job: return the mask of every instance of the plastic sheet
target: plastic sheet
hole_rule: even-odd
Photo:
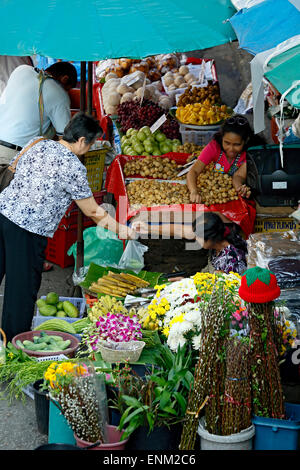
[[[126,162],[138,158],[146,158],[142,156],[133,156],[117,155],[108,170],[105,185],[107,192],[113,194],[117,203],[116,214],[117,220],[121,223],[125,223],[130,219],[142,211],[181,212],[186,212],[209,211],[218,212],[226,217],[231,221],[239,225],[247,238],[254,228],[256,213],[256,206],[255,201],[247,200],[243,198],[223,204],[217,204],[208,207],[202,204],[178,204],[161,206],[143,207],[137,210],[133,210],[129,205],[124,176],[123,172],[123,168]],[[161,156],[175,160],[177,163],[182,165],[186,163],[189,154],[172,153],[166,154]]]
[[[282,288],[292,288],[300,286],[300,254],[298,254],[298,259],[295,259],[287,257],[278,257],[268,262],[268,267],[276,276],[278,285]]]
[[[293,258],[291,259],[300,258],[300,232],[296,230],[281,232],[271,232],[255,233],[250,235],[247,241],[248,252],[247,259],[248,268],[259,266],[259,267],[269,269],[269,263],[278,258]]]

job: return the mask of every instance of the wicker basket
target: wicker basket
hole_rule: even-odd
[[[109,363],[126,361],[131,362],[137,362],[141,355],[143,349],[145,345],[145,341],[131,341],[127,342],[120,342],[119,345],[126,346],[131,345],[135,349],[117,349],[119,350],[109,348],[102,344],[99,347],[99,351],[101,352],[102,358],[106,362],[111,362]]]

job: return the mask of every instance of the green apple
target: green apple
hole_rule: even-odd
[[[172,147],[172,151],[174,152],[178,152],[178,150],[181,144],[176,143],[174,144],[173,142]]]
[[[144,141],[144,144],[148,144],[148,143],[152,145],[156,142],[154,136],[150,135],[152,136],[148,136]]]
[[[158,147],[154,149],[152,153],[152,155],[157,156],[161,155],[162,153],[159,149]]]
[[[126,146],[125,146],[121,148],[123,155],[129,155],[129,153],[132,149],[132,147],[128,145]]]
[[[139,155],[145,151],[143,150],[145,150],[143,145],[139,143],[134,143],[133,145],[133,149],[136,153],[136,155]]]
[[[139,130],[142,131],[148,136],[151,136],[152,134],[149,126],[144,126]]]
[[[179,139],[173,139],[172,142],[173,146],[176,142],[176,144],[181,145],[181,143]]]
[[[149,144],[144,144],[144,148],[146,152],[150,154],[152,153],[154,149],[153,145],[148,143]]]
[[[163,154],[164,154],[168,153],[172,151],[172,147],[170,145],[163,143],[160,145],[160,149],[162,153]]]
[[[134,129],[133,128],[129,128],[126,133],[125,135],[128,137],[130,137],[132,135],[132,131],[134,131]]]
[[[165,134],[161,133],[163,132],[158,132],[155,137],[156,141],[158,142],[162,142],[166,140],[166,138]]]
[[[147,139],[147,135],[144,131],[140,130],[139,130],[137,134],[137,138],[142,142],[145,141],[146,137]]]

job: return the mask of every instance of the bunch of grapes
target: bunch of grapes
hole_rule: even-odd
[[[118,116],[122,134],[127,132],[129,128],[139,129],[144,126],[148,126],[150,127],[166,112],[158,105],[150,100],[144,99],[141,105],[139,101],[126,101],[118,106]],[[168,117],[166,122],[162,125],[161,129],[169,139],[180,138],[179,125],[175,119]]]
[[[167,119],[161,127],[161,131],[166,135],[168,139],[181,139],[181,135],[179,130],[179,126],[178,122],[174,118],[168,117]]]

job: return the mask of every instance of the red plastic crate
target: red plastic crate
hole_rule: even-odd
[[[104,133],[103,138],[103,139],[108,140],[110,140],[111,136],[112,122],[110,115],[105,114],[103,103],[102,95],[102,91],[103,83],[96,83],[98,84],[94,84],[93,91],[93,103],[95,107],[96,111],[97,118]]]
[[[70,226],[72,226],[77,223],[78,213],[78,207],[77,205],[74,201],[70,206],[66,212],[59,225],[58,228],[61,229],[67,230]],[[106,193],[106,189],[101,191],[93,193],[93,195],[97,203],[100,204],[103,202],[103,198]],[[83,221],[84,227],[94,225],[93,221],[88,217],[84,215],[83,216]]]
[[[67,230],[59,228],[56,231],[53,238],[48,238],[48,242],[45,253],[47,261],[54,263],[63,268],[74,265],[74,256],[68,256],[67,252],[73,243],[74,244],[77,240],[77,225],[74,226],[70,227]]]

